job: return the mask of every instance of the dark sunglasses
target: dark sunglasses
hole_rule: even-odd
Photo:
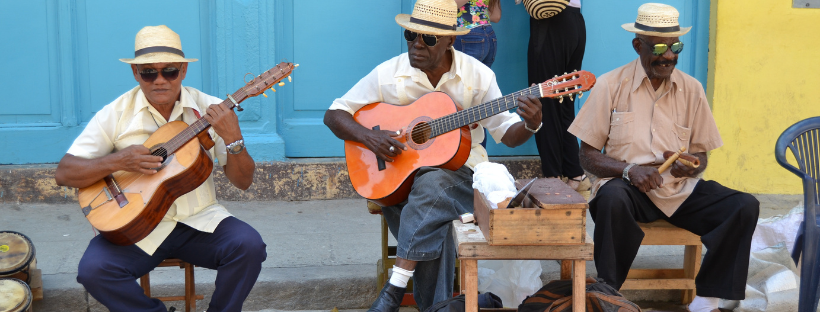
[[[656,44],[653,46],[651,46],[652,54],[656,56],[663,55],[667,50],[671,48],[671,50],[674,54],[678,54],[683,50],[684,44],[680,41],[674,43],[670,45],[662,43]],[[643,42],[649,44],[649,43],[639,38]]]
[[[178,78],[181,69],[174,67],[166,67],[158,71],[152,68],[142,69],[139,73],[143,81],[147,82],[151,82],[155,81],[159,74],[161,73],[164,78],[168,81],[172,81]]]
[[[436,45],[437,43],[438,37],[434,35],[424,34],[422,34],[422,40],[428,47],[432,47]],[[419,34],[406,29],[404,31],[404,36],[406,40],[406,41],[411,42],[415,41]]]

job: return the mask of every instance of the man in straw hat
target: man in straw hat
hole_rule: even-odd
[[[454,273],[455,249],[451,235],[451,222],[461,214],[473,211],[472,170],[477,164],[488,160],[486,151],[480,144],[484,139],[485,128],[496,141],[512,147],[525,143],[541,125],[541,104],[533,95],[518,98],[518,114],[505,112],[483,120],[471,127],[472,142],[471,153],[465,166],[455,171],[441,168],[423,167],[417,172],[409,199],[403,204],[382,208],[391,231],[398,241],[396,262],[391,278],[369,310],[374,311],[397,311],[410,277],[414,277],[414,296],[422,312],[435,303],[452,297]],[[402,27],[409,51],[379,65],[343,96],[335,100],[325,115],[325,124],[341,139],[361,142],[380,158],[390,163],[406,146],[395,139],[395,132],[368,129],[355,122],[352,116],[357,110],[370,103],[380,102],[407,105],[429,92],[442,91],[465,109],[501,97],[494,73],[481,62],[452,48],[455,36],[468,33],[468,29],[456,28],[458,5],[452,0],[417,0],[412,15],[400,14],[394,19]]]
[[[631,43],[639,58],[600,77],[569,131],[582,141],[580,156],[582,168],[600,178],[594,185],[590,209],[595,225],[594,239],[595,243],[594,258],[599,277],[615,288],[622,286],[644,236],[637,222],[649,222],[661,219],[700,236],[707,250],[696,280],[697,295],[688,308],[694,312],[717,310],[718,298],[737,300],[744,298],[751,240],[759,213],[759,202],[751,195],[727,188],[714,181],[706,181],[698,178],[707,166],[707,152],[723,145],[702,86],[695,78],[675,69],[679,53],[684,49],[678,37],[687,33],[691,27],[681,28],[678,23],[679,12],[673,7],[662,4],[648,3],[639,7],[636,22],[622,25],[625,30],[636,34]],[[663,151],[677,151],[682,147],[688,148],[683,157],[699,160],[700,166],[694,169],[676,161],[668,172],[659,173],[658,167],[665,161]]]
[[[190,87],[182,87],[182,81],[186,76],[188,63],[198,60],[184,57],[179,36],[165,25],[145,27],[136,34],[134,58],[120,60],[131,65],[133,77],[140,84],[97,112],[60,162],[56,172],[56,180],[59,185],[79,188],[88,186],[108,175],[121,170],[151,175],[156,173],[163,158],[151,155],[142,143],[160,127],[171,121],[181,120],[189,124],[203,116],[212,126],[208,132],[216,142],[210,153],[223,167],[226,176],[232,184],[243,190],[249,188],[253,181],[254,161],[245,149],[236,113],[220,104],[221,100]],[[261,264],[266,258],[265,244],[256,229],[234,217],[216,201],[213,174],[200,187],[176,200],[160,223],[146,238],[131,246],[117,246],[98,236],[92,239],[80,263],[77,279],[92,296],[112,311],[167,311],[161,300],[147,297],[135,279],[147,274],[166,258],[177,258],[195,265],[217,270],[216,286],[207,311],[240,311],[261,270]]]

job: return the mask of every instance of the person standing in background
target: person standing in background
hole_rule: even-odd
[[[527,55],[528,77],[529,84],[541,83],[555,76],[581,69],[585,49],[586,35],[585,22],[580,10],[581,5],[580,0],[539,0],[543,2],[554,2],[566,7],[560,12],[548,18],[538,19],[530,17],[530,35]],[[574,101],[542,98],[543,120],[543,128],[535,134],[537,148],[541,161],[542,172],[545,177],[567,177],[567,183],[574,189],[581,191],[588,190],[591,185],[579,163],[579,147],[576,137],[567,131],[575,116]]]
[[[469,55],[477,59],[489,68],[495,59],[497,44],[496,37],[491,24],[499,22],[501,17],[501,8],[499,0],[455,0],[456,3],[459,8],[457,26],[466,28],[471,30],[468,34],[457,36],[453,46],[457,50]]]

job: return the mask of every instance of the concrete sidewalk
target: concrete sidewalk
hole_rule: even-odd
[[[263,264],[263,270],[244,307],[246,311],[308,310],[353,309],[367,309],[377,295],[376,262],[379,258],[380,217],[368,214],[363,199],[340,199],[342,200],[222,202],[234,215],[255,227],[262,235],[267,245],[268,258]],[[35,302],[35,311],[107,311],[76,282],[77,264],[94,232],[76,204],[0,203],[0,229],[22,232],[31,238],[37,250],[36,257],[43,274],[44,300]],[[636,267],[653,268],[669,266],[682,266],[683,247],[665,246],[651,246],[642,248],[635,263]],[[183,288],[183,271],[176,268],[158,268],[151,274],[152,290],[157,295],[173,294],[180,295]],[[761,218],[784,213],[799,203],[799,196],[758,196],[762,204]],[[204,310],[214,287],[215,271],[196,268],[197,293],[205,295],[205,299],[198,302],[199,310]],[[680,300],[680,291],[637,291],[624,293],[632,300]],[[542,280],[547,281],[558,278],[559,264],[555,261],[542,261]],[[596,276],[594,264],[589,262],[587,275]],[[588,219],[588,232],[592,232],[594,223]],[[183,307],[183,302],[173,302],[169,306]]]

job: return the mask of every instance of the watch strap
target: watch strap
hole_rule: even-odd
[[[631,184],[631,180],[629,178],[628,173],[631,168],[637,164],[633,163],[629,163],[631,164],[627,165],[623,171],[622,175],[622,179],[627,182]]]
[[[227,152],[230,154],[238,154],[242,152],[244,150],[245,146],[244,141],[243,139],[240,139],[227,145],[226,146]],[[236,146],[240,146],[240,148],[237,152],[233,152],[233,150]]]

